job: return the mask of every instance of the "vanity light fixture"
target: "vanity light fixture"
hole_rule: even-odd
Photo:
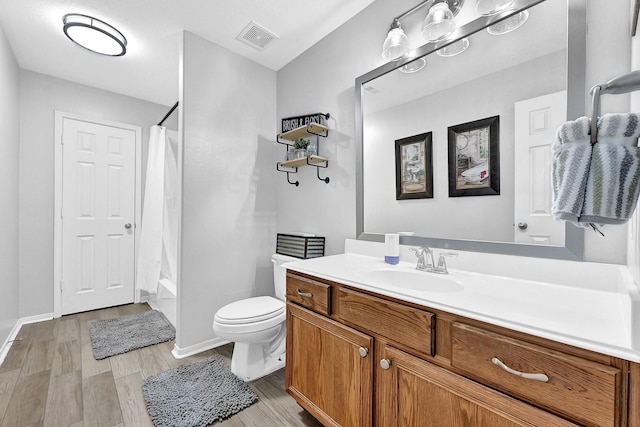
[[[110,56],[123,56],[126,52],[127,41],[123,34],[114,27],[103,21],[93,17],[81,14],[68,14],[63,17],[63,30],[66,36],[75,43],[86,49],[99,54]]]
[[[470,43],[468,38],[463,38],[436,51],[437,54],[442,57],[449,57],[454,56],[460,54],[465,51],[469,47]]]
[[[504,20],[492,25],[487,28],[487,32],[492,35],[501,35],[506,34],[519,28],[526,22],[529,16],[529,13],[526,9]]]
[[[445,39],[455,31],[456,25],[453,20],[462,7],[465,0],[425,0],[420,3],[411,9],[396,17],[393,20],[382,48],[382,58],[386,61],[392,61],[399,60],[409,53],[411,49],[409,41],[400,24],[400,20],[413,13],[424,6],[428,6],[429,11],[424,21],[422,28],[422,35],[428,42],[437,41]]]
[[[398,18],[395,18],[392,23],[386,38],[383,44],[382,57],[385,61],[391,61],[400,59],[410,51],[409,41],[401,26]]]
[[[456,28],[456,26],[453,13],[446,2],[442,2],[432,6],[424,21],[422,29],[422,35],[423,39],[429,42],[443,40],[454,32]]]

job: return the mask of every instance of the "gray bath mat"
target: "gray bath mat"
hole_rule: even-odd
[[[95,321],[90,324],[90,332],[93,351],[95,359],[98,360],[124,353],[140,348],[172,340],[175,338],[175,329],[161,312],[155,310],[151,310],[139,314],[124,316],[118,318]]]
[[[250,406],[258,400],[256,393],[242,380],[235,375],[229,370],[220,356],[214,356],[203,361],[178,367],[164,372],[156,376],[145,379],[141,385],[149,414],[156,427],[203,427],[231,416]]]

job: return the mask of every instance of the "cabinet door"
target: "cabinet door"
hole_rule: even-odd
[[[384,361],[378,368],[378,385],[376,422],[377,426],[463,427],[469,427],[562,426],[577,426],[572,423],[493,390],[413,356],[391,347],[384,347],[380,352]]]
[[[326,426],[361,427],[372,425],[373,361],[371,354],[373,338],[293,304],[287,303],[287,335],[285,385],[287,392],[295,398],[298,403]]]

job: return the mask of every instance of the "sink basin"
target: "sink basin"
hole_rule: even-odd
[[[444,275],[411,269],[400,269],[382,269],[370,271],[364,274],[367,281],[373,285],[429,292],[458,292],[463,290],[463,286],[457,281],[449,275]]]

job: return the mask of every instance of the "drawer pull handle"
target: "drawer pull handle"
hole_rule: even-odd
[[[307,297],[311,298],[313,296],[312,293],[303,292],[299,289],[296,290],[296,291],[298,295],[303,297]]]
[[[392,362],[388,359],[381,359],[380,361],[380,365],[382,369],[386,370],[390,369],[391,363]]]
[[[496,357],[492,357],[492,363],[506,371],[512,374],[523,378],[528,379],[544,382],[548,382],[549,380],[548,376],[544,374],[536,373],[525,373],[517,371],[511,368],[506,365]]]
[[[359,355],[363,358],[367,357],[369,351],[368,349],[364,347],[360,347],[358,351],[359,351]]]

